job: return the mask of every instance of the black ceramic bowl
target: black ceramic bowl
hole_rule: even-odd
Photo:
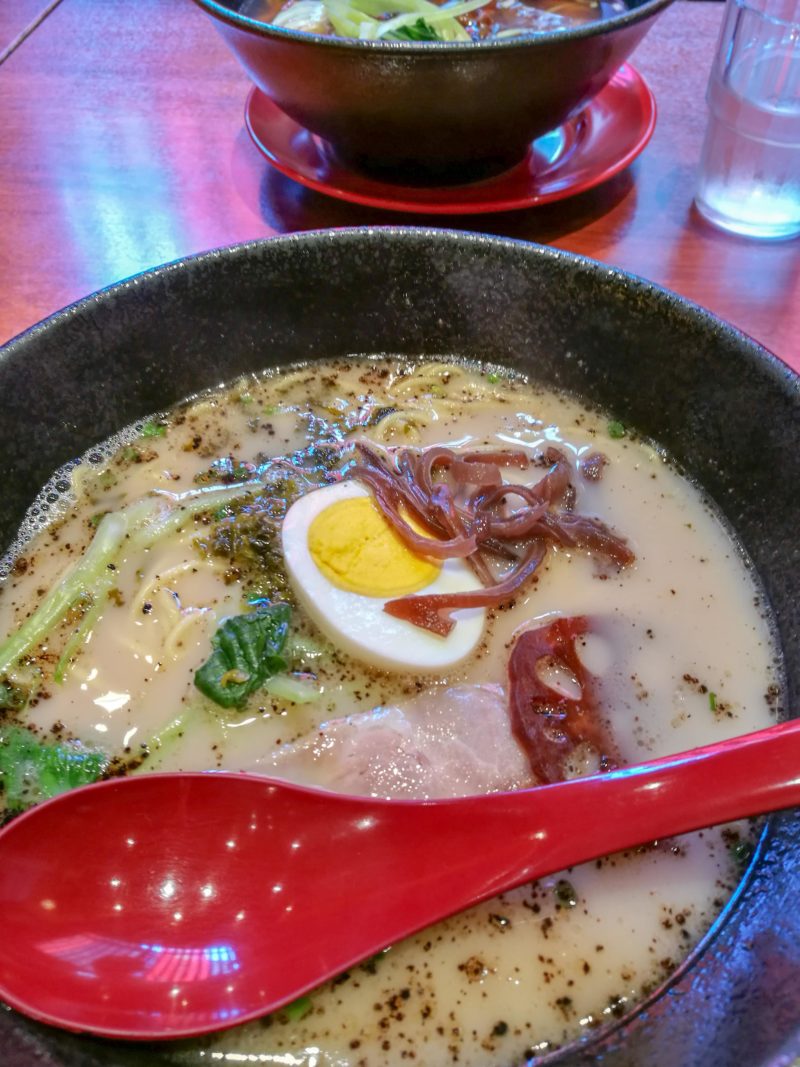
[[[361,41],[321,36],[270,26],[239,14],[242,0],[194,0],[209,15],[256,85],[293,119],[328,141],[342,161],[385,177],[409,182],[474,180],[510,167],[523,157],[532,139],[555,127],[577,112],[606,85],[670,0],[629,0],[629,11],[570,31],[472,43]]]
[[[799,379],[757,344],[702,310],[646,282],[560,251],[507,240],[441,231],[379,229],[313,233],[239,246],[159,268],[81,301],[0,349],[0,460],[4,474],[0,511],[0,547],[7,545],[38,488],[56,468],[119,428],[204,387],[275,363],[351,353],[456,354],[498,361],[601,404],[626,424],[659,441],[714,499],[736,529],[765,586],[785,654],[787,708],[800,708],[800,573],[797,532],[800,527]],[[789,813],[772,819],[742,890],[717,927],[665,990],[592,1044],[562,1051],[554,1060],[570,1067],[602,1062],[605,1067],[786,1067],[800,1051],[800,816]],[[0,1063],[5,1067],[148,1067],[169,1062],[169,1048],[126,1046],[66,1035],[0,1010]]]

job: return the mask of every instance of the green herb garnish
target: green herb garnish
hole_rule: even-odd
[[[487,380],[489,384],[496,384],[499,382],[500,378],[497,373],[492,372],[487,375]]]
[[[161,437],[165,436],[167,432],[167,428],[166,424],[153,421],[148,421],[141,427],[140,436],[145,438],[154,437]]]
[[[281,1010],[281,1014],[285,1015],[289,1021],[295,1022],[300,1020],[309,1014],[313,1008],[313,1002],[309,996],[302,996],[288,1004]]]
[[[716,693],[712,691],[709,691],[708,696],[710,710],[715,713],[717,709],[717,700]]]
[[[212,638],[212,655],[195,673],[195,685],[207,697],[223,708],[241,707],[250,695],[262,686],[273,675],[286,670],[288,665],[281,654],[287,638],[290,609],[286,604],[258,605],[256,612],[229,618],[222,623]]]
[[[608,435],[613,439],[618,439],[623,438],[626,434],[626,428],[620,421],[613,420],[608,423],[607,428]]]
[[[394,31],[386,34],[384,39],[391,40],[432,41],[439,41],[444,40],[437,32],[425,19],[420,17],[417,21],[412,24],[397,27]]]

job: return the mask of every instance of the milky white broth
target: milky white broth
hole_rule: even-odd
[[[247,769],[269,760],[269,754],[328,719],[388,703],[402,704],[422,690],[476,682],[504,683],[508,649],[515,629],[576,613],[610,620],[615,641],[585,651],[602,680],[603,710],[625,762],[641,761],[764,727],[773,721],[777,687],[776,654],[758,589],[738,547],[699,494],[648,443],[609,434],[609,416],[500,372],[443,365],[418,369],[394,360],[316,364],[305,372],[252,377],[171,413],[164,436],[139,436],[135,427],[117,452],[99,449],[71,473],[80,494],[59,521],[22,545],[0,596],[0,633],[13,631],[91,538],[97,516],[159,489],[176,494],[190,489],[218,456],[253,462],[293,452],[326,435],[331,420],[344,435],[358,413],[386,409],[386,417],[361,433],[387,444],[525,448],[533,455],[549,442],[575,458],[599,450],[610,460],[596,484],[576,478],[578,512],[599,517],[630,541],[636,563],[601,580],[585,553],[550,549],[537,583],[526,588],[505,611],[490,612],[485,639],[474,655],[443,678],[374,671],[331,650],[324,637],[293,615],[293,626],[318,643],[303,665],[323,691],[317,701],[297,706],[257,692],[243,711],[217,709],[193,686],[193,672],[209,655],[211,635],[222,618],[246,610],[247,594],[236,581],[225,584],[224,561],[202,555],[193,544],[204,531],[202,520],[190,519],[179,533],[119,564],[115,592],[60,686],[47,677],[70,629],[62,626],[39,656],[44,688],[24,715],[44,735],[73,736],[146,770]],[[423,1064],[507,1065],[589,1033],[623,1014],[670,973],[709,928],[740,875],[731,847],[742,827],[710,830],[548,877],[437,925],[314,994],[301,1019],[284,1014],[163,1055],[185,1063],[224,1062],[226,1048],[254,1057],[246,1062],[300,1065],[395,1065],[409,1058]],[[355,875],[349,921],[358,923],[361,888]],[[174,640],[174,605],[180,604],[183,622],[180,640]],[[535,482],[542,470],[512,474]]]

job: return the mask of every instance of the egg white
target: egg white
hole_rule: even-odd
[[[308,548],[309,527],[318,514],[338,501],[371,495],[363,485],[351,480],[314,490],[290,506],[282,526],[282,544],[289,577],[298,601],[318,627],[343,651],[374,666],[391,670],[437,671],[460,662],[474,650],[482,636],[485,620],[485,608],[462,609],[453,614],[456,625],[447,637],[436,635],[386,613],[383,608],[389,597],[371,597],[341,589],[330,582],[317,566]],[[444,560],[438,575],[429,585],[416,591],[414,595],[467,591],[480,588],[481,584],[464,560]]]

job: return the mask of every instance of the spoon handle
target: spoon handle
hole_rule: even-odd
[[[462,801],[432,806],[424,813],[440,826],[428,828],[447,846],[439,846],[440,863],[461,862],[460,898],[481,899],[555,871],[657,839],[800,804],[800,720],[793,720],[744,736],[608,773],[520,792],[474,798],[472,811],[466,819]],[[470,894],[470,876],[464,865],[465,833],[472,838],[472,854],[479,857]]]

